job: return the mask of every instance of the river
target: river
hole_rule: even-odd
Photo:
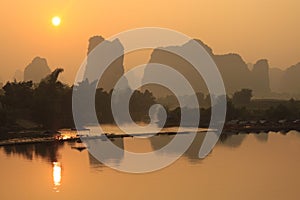
[[[248,200],[258,199],[269,200],[283,199],[296,200],[300,199],[300,133],[292,131],[287,133],[279,133],[241,134],[222,137],[211,153],[204,159],[198,159],[198,153],[203,137],[202,132],[195,140],[190,148],[175,162],[170,166],[154,172],[143,174],[133,174],[120,172],[105,166],[92,156],[87,149],[79,151],[75,148],[83,144],[74,142],[54,142],[35,144],[28,144],[0,147],[0,160],[1,166],[0,175],[1,179],[0,200],[13,199],[103,199],[118,199],[122,200],[133,199],[153,200],[160,199],[206,199],[211,200],[223,199],[230,200],[241,199]],[[114,143],[128,151],[139,152],[149,152],[159,148],[170,141],[173,136],[156,136],[151,138],[115,138]],[[122,154],[108,159],[112,164],[119,165],[124,158]],[[164,152],[164,156],[174,156],[177,152]]]

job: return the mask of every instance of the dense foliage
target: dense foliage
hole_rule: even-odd
[[[73,91],[83,90],[88,91],[95,87],[86,80],[82,82],[79,85],[71,87],[57,80],[57,75],[62,71],[58,71],[53,81],[50,76],[46,81],[42,81],[38,84],[34,84],[30,81],[24,82],[9,82],[4,85],[0,97],[0,129],[5,131],[14,130],[21,130],[25,128],[32,129],[46,129],[73,128],[74,126],[72,111],[72,95]],[[287,101],[265,100],[264,101],[252,100],[252,91],[247,88],[237,92],[230,98],[227,97],[227,114],[226,119],[227,121],[236,119],[241,120],[258,120],[263,119],[273,121],[284,119],[289,120],[293,120],[300,119],[300,102],[293,99]],[[133,120],[137,122],[149,122],[149,110],[151,106],[157,103],[166,102],[164,106],[167,111],[167,125],[179,125],[180,121],[181,112],[186,112],[193,113],[197,108],[190,108],[168,107],[167,100],[174,98],[169,96],[164,99],[160,99],[156,100],[152,93],[147,90],[143,92],[136,90],[131,97],[129,107],[130,113]],[[111,108],[111,101],[112,91],[108,92],[98,87],[95,97],[95,104],[97,116],[100,123],[114,123]],[[201,126],[205,126],[210,122],[211,109],[209,105],[200,109],[201,118],[200,123]],[[201,94],[197,94],[200,104],[206,105],[210,102],[209,97]],[[90,112],[83,107],[82,115],[83,117]],[[122,103],[122,98],[119,102]]]
[[[31,81],[25,82],[14,82],[9,82],[3,87],[4,95],[0,95],[0,127],[5,130],[20,129],[24,129],[24,121],[30,124],[30,128],[56,129],[61,128],[73,128],[74,126],[72,111],[72,99],[73,87],[75,87],[75,92],[81,90],[90,91],[94,86],[85,81],[76,86],[71,87],[58,81],[43,81],[37,85],[34,85]],[[134,121],[149,121],[148,112],[150,107],[155,103],[155,99],[152,94],[147,90],[144,92],[138,91],[134,91],[130,101],[130,112],[131,116]],[[100,123],[114,123],[111,110],[111,99],[112,91],[107,92],[100,88],[96,89],[95,104],[97,116]],[[84,108],[82,111],[82,116],[85,117],[90,111]]]

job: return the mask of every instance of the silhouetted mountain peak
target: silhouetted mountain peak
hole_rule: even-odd
[[[269,68],[268,60],[266,59],[261,59],[259,60],[255,63],[254,68],[256,67],[260,67]]]
[[[84,80],[87,79],[91,83],[100,78],[98,87],[102,88],[106,91],[109,91],[114,88],[115,85],[120,78],[124,73],[123,58],[124,60],[124,48],[118,38],[112,41],[105,40],[102,36],[94,36],[89,39],[88,53],[87,62]],[[115,55],[119,55],[119,57],[109,64],[110,60]],[[95,51],[91,52],[96,46],[100,44],[101,42],[101,48],[99,48]],[[103,73],[101,77],[97,77],[97,72],[102,72]],[[128,85],[123,87],[128,88]],[[109,65],[107,69],[107,65]]]
[[[99,44],[105,40],[102,36],[94,36],[90,38],[89,41],[88,51],[87,54],[88,54]]]
[[[287,68],[286,71],[289,72],[297,72],[298,73],[300,69],[300,62],[296,64],[291,66],[292,67]]]
[[[285,70],[282,70],[278,68],[271,68],[269,72],[270,76],[270,83],[272,91],[279,93],[292,94],[299,94],[300,88],[299,83],[298,85],[300,70],[300,63],[296,63],[298,64],[293,65]]]
[[[36,83],[40,82],[41,80],[49,74],[51,73],[51,71],[49,67],[46,59],[44,58],[39,57],[35,57],[29,65],[25,68],[24,73],[24,81],[29,81],[31,80]]]
[[[248,69],[248,67],[246,63],[240,55],[236,53],[227,53],[229,54],[216,55],[215,59],[217,60],[215,61],[220,61],[220,59],[223,63],[223,65],[224,67],[237,66],[241,67],[245,69]],[[226,66],[225,64],[226,61]]]
[[[206,44],[202,41],[198,39],[192,39],[197,42],[211,55],[213,55],[213,51],[212,48],[211,48]],[[191,42],[193,41],[191,41],[185,44],[187,45]]]
[[[256,96],[262,96],[271,92],[270,86],[269,73],[269,67],[268,60],[266,59],[260,59],[262,60],[258,60],[253,66],[252,75],[252,77],[255,81],[252,82],[252,88]]]

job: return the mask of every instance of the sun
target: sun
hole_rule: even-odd
[[[55,16],[52,18],[52,22],[53,26],[59,26],[61,23],[61,18],[57,16]]]

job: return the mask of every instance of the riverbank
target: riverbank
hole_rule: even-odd
[[[74,129],[69,131],[75,133],[71,136],[65,137],[62,132],[57,131],[33,130],[28,130],[26,131],[22,131],[2,133],[0,135],[0,146],[8,145],[25,144],[33,143],[54,142],[56,141],[59,142],[74,140],[80,140],[80,137]],[[293,130],[300,132],[300,125],[297,123],[285,123],[263,124],[255,124],[240,122],[233,122],[225,124],[222,134],[230,135],[235,134],[241,134],[258,133],[265,132],[263,133],[275,132],[279,132],[286,133]],[[105,133],[106,137],[110,139],[116,138],[133,137],[143,137],[151,135],[169,135],[182,134],[186,134],[189,132],[178,132],[180,133],[175,132],[162,132],[155,134],[151,133],[133,134],[129,135],[127,134],[123,134]],[[98,138],[104,138],[103,135],[98,135],[92,136],[88,135],[84,135],[81,137],[87,137],[91,139]],[[207,129],[202,129],[204,130],[198,132],[207,132]]]
[[[0,133],[0,146],[7,145],[19,144],[44,142],[55,141],[55,135],[59,133],[56,131],[35,130],[25,130],[23,131],[18,131],[4,132]]]
[[[233,120],[231,121],[226,123],[223,129],[223,134],[242,133],[257,133],[266,132],[264,133],[273,132],[288,132],[293,130],[298,131],[300,132],[300,121],[296,120],[297,121],[287,121],[283,120],[276,122],[268,122],[263,120],[259,121],[243,121]]]

